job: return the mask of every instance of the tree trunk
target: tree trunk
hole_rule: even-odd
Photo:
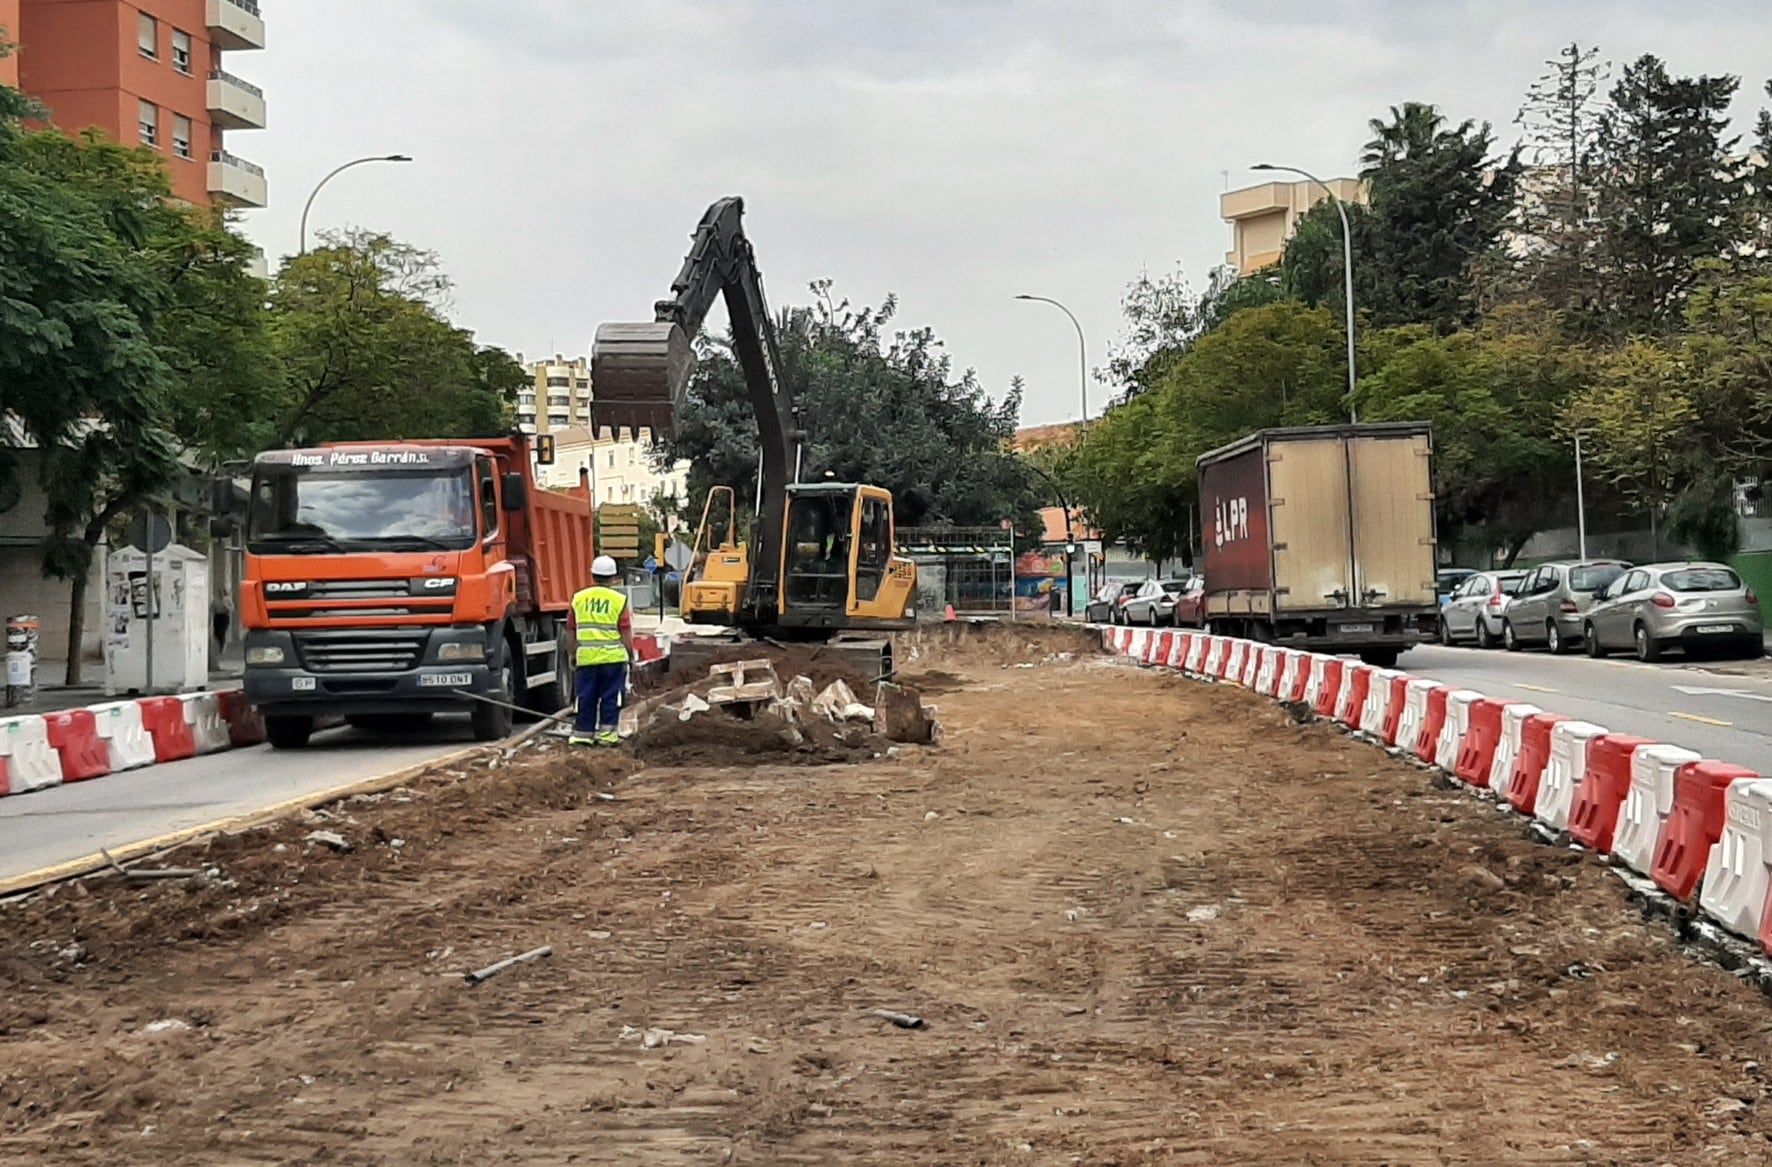
[[[70,606],[68,624],[68,645],[64,684],[71,687],[82,684],[82,664],[86,597],[90,573],[90,564],[88,569],[76,575],[70,583]]]

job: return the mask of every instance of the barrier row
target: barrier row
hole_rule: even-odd
[[[125,700],[53,713],[0,719],[0,796],[23,793],[261,742],[266,738],[263,722],[239,689]]]
[[[1653,881],[1663,892],[1772,954],[1772,781],[1746,768],[1703,757],[1689,750],[1546,711],[1531,703],[1487,698],[1481,693],[1350,660],[1196,632],[1104,627],[1108,650],[1204,680],[1235,684],[1286,702],[1299,703],[1401,755],[1435,767],[1473,790],[1487,790],[1504,806]]]

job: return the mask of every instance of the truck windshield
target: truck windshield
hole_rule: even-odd
[[[338,470],[262,464],[255,473],[248,530],[249,546],[254,553],[310,554],[356,550],[457,550],[471,547],[477,536],[475,499],[470,470]]]

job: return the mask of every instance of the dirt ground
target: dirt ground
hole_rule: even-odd
[[[543,743],[487,771],[445,773],[316,819],[180,851],[168,862],[214,865],[218,878],[131,888],[97,879],[0,911],[0,1162],[68,1164],[1296,1164],[1300,1165],[1749,1164],[1772,1162],[1772,1114],[1760,1109],[1772,1055],[1772,1005],[1755,989],[1684,953],[1663,923],[1644,924],[1601,862],[1528,841],[1518,822],[1321,725],[1298,725],[1268,701],[1012,634],[923,656],[905,669],[940,704],[945,744],[849,765],[665,766]],[[554,952],[472,989],[461,973],[542,944]],[[870,1012],[881,1007],[925,1018],[926,1029],[902,1029]],[[316,828],[340,833],[350,852],[303,840]]]

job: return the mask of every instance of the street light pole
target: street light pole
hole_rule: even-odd
[[[1086,424],[1088,420],[1088,383],[1086,344],[1083,331],[1074,313],[1059,301],[1048,297],[1018,293],[1014,298],[1018,300],[1044,302],[1057,307],[1069,317],[1076,330],[1079,344],[1080,380],[1081,394],[1082,422]]]
[[[326,175],[314,188],[304,205],[300,223],[300,250],[298,254],[305,254],[307,249],[307,229],[309,213],[316,198],[322,189],[334,178],[344,171],[360,165],[383,162],[394,163],[404,163],[413,161],[411,157],[401,154],[384,156],[374,156],[359,158],[341,165]]]
[[[1574,435],[1576,487],[1578,514],[1578,533],[1579,555],[1584,561],[1587,557],[1587,534],[1582,466],[1582,435],[1578,429]]]
[[[1344,249],[1344,291],[1350,421],[1358,422],[1355,392],[1357,379],[1356,364],[1356,338],[1351,227],[1343,202],[1325,181],[1299,168],[1262,163],[1252,166],[1252,170],[1294,173],[1323,188],[1336,209],[1341,221]]]

